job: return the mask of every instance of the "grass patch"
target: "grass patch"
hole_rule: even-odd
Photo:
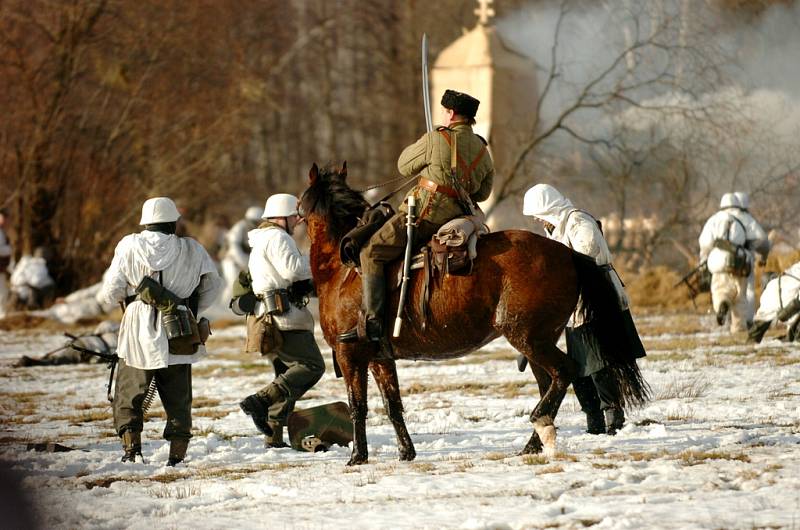
[[[685,465],[690,466],[699,465],[705,463],[710,460],[720,460],[737,461],[749,463],[751,460],[745,453],[728,453],[716,450],[705,451],[701,450],[687,450],[676,455],[676,459],[680,461]]]
[[[618,467],[617,464],[609,462],[594,462],[591,464],[593,468],[598,469],[615,469]]]
[[[484,455],[484,459],[491,461],[496,461],[503,460],[508,456],[504,453],[498,452],[489,452]]]
[[[526,465],[543,465],[548,464],[549,460],[546,456],[539,454],[534,455],[522,455],[522,463]]]
[[[404,395],[426,394],[448,392],[457,392],[462,395],[484,395],[488,394],[508,398],[516,397],[522,395],[532,395],[536,392],[534,380],[526,382],[508,382],[499,384],[495,383],[479,383],[469,382],[447,383],[413,383],[401,390]]]
[[[561,465],[556,464],[551,466],[541,468],[537,470],[537,474],[548,474],[561,473],[565,470]]]
[[[665,415],[665,419],[671,421],[683,421],[692,420],[696,418],[693,408],[688,406],[686,407],[677,407],[668,411]]]
[[[703,375],[688,375],[683,379],[673,379],[654,392],[654,400],[662,400],[686,398],[695,399],[706,395],[710,384]]]
[[[415,470],[424,473],[429,473],[436,470],[436,466],[429,462],[420,462],[418,463],[414,463],[410,466]]]
[[[153,488],[149,490],[149,494],[153,497],[163,499],[170,499],[181,500],[200,495],[201,494],[201,490],[197,485],[170,487],[165,484],[158,488]]]

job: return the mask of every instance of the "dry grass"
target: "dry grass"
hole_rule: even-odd
[[[694,399],[705,396],[707,394],[710,384],[706,378],[702,375],[689,375],[687,374],[684,379],[674,379],[666,383],[663,387],[655,389],[653,396],[653,400],[684,399]]]
[[[527,382],[485,383],[466,382],[442,383],[413,383],[402,389],[403,395],[425,394],[449,392],[457,392],[462,395],[484,395],[489,394],[500,397],[511,398],[520,396],[535,395],[537,391],[534,380]],[[473,421],[479,421],[483,418],[478,417]]]
[[[546,456],[539,454],[535,455],[522,455],[522,463],[526,465],[544,465],[550,462]]]
[[[728,453],[717,450],[704,451],[700,450],[687,450],[678,454],[675,458],[688,466],[700,465],[710,460],[721,460],[738,461],[748,463],[752,460],[745,453]]]
[[[626,284],[626,290],[634,307],[653,307],[673,309],[689,309],[693,307],[687,289],[683,286],[675,286],[680,282],[682,274],[663,266],[638,270],[636,273],[623,273],[623,279]],[[708,296],[702,294],[695,299],[699,307],[707,303]]]
[[[541,468],[537,470],[537,474],[545,474],[562,473],[564,470],[563,466],[557,464],[550,466]]]
[[[491,461],[496,461],[503,460],[508,457],[505,453],[497,452],[490,452],[483,455],[484,459]]]

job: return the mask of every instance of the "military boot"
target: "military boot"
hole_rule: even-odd
[[[587,428],[586,432],[589,434],[597,435],[606,433],[606,426],[604,414],[601,410],[586,413],[587,424]]]
[[[729,303],[725,301],[722,301],[716,313],[716,320],[719,326],[724,325],[727,315],[729,311]]]
[[[270,384],[264,389],[255,394],[249,396],[240,402],[240,407],[244,413],[250,416],[259,432],[267,436],[273,436],[273,431],[267,420],[269,407],[274,403],[284,400],[283,393],[278,386],[274,384]]]
[[[762,341],[763,337],[771,325],[771,321],[765,321],[755,320],[749,328],[748,333],[747,343],[759,343]]]
[[[362,308],[359,325],[339,335],[338,340],[344,343],[363,341],[378,342],[380,346],[379,358],[392,358],[392,348],[384,328],[385,314],[384,316],[386,286],[384,276],[379,274],[363,274],[362,279]]]
[[[135,462],[136,456],[142,457],[141,446],[141,433],[127,430],[122,435],[122,442],[124,454],[121,460],[123,462]]]
[[[285,443],[283,437],[284,431],[284,427],[281,423],[275,422],[269,422],[269,425],[273,432],[273,434],[265,437],[265,448],[284,448],[289,446]]]
[[[625,419],[623,409],[617,407],[613,407],[605,410],[605,420],[607,428],[607,434],[614,435],[623,428]]]
[[[184,460],[189,444],[189,439],[183,438],[178,438],[170,441],[170,448],[167,466],[173,467]]]

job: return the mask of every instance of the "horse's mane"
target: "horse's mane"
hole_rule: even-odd
[[[350,230],[355,226],[369,204],[358,191],[351,189],[346,182],[346,169],[339,170],[332,167],[324,167],[318,169],[318,176],[303,195],[302,200],[304,207],[309,208],[308,213],[314,213],[326,217],[328,235],[333,241],[338,241]]]

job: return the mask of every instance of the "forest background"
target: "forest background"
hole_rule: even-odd
[[[348,164],[351,184],[358,188],[397,177],[396,160],[401,149],[424,133],[420,84],[419,38],[428,33],[432,58],[476,23],[474,2],[463,0],[191,0],[0,0],[0,206],[10,211],[9,231],[17,257],[38,247],[49,248],[51,272],[61,293],[98,281],[120,236],[136,230],[142,200],[162,194],[175,198],[195,235],[208,225],[234,223],[248,207],[276,192],[301,193],[311,162]],[[792,1],[665,0],[661,2],[496,0],[494,23],[508,46],[535,59],[539,81],[538,116],[508,169],[498,176],[491,212],[519,211],[522,191],[541,180],[561,187],[579,206],[619,223],[610,241],[619,258],[637,267],[665,264],[679,269],[691,262],[702,222],[715,208],[721,192],[742,189],[751,193],[752,210],[783,246],[796,248],[799,194],[797,139],[800,80],[795,60],[800,56],[800,8]]]

